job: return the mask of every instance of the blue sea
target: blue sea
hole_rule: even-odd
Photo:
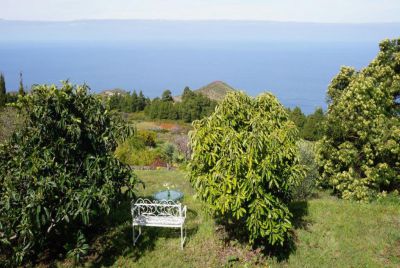
[[[72,83],[87,83],[95,93],[106,89],[119,88],[127,90],[143,90],[144,94],[152,98],[161,95],[163,90],[170,89],[174,95],[179,95],[185,86],[195,89],[217,80],[223,81],[235,88],[243,90],[249,94],[255,96],[264,91],[269,91],[276,95],[284,105],[290,107],[299,106],[307,113],[312,113],[317,106],[326,107],[325,98],[327,87],[332,79],[343,65],[361,68],[369,63],[378,53],[378,42],[327,42],[287,41],[283,42],[271,41],[258,42],[254,41],[156,41],[101,41],[97,42],[83,41],[76,42],[72,41],[44,42],[35,41],[19,42],[0,42],[0,71],[5,75],[8,91],[17,90],[19,81],[19,71],[23,72],[23,81],[28,87],[33,84],[52,83],[59,84],[61,80],[69,79]]]

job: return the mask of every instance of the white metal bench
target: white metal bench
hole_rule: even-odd
[[[182,250],[186,237],[186,227],[185,230],[185,237],[183,230],[186,217],[187,207],[169,200],[155,201],[151,201],[147,199],[138,199],[132,203],[131,212],[132,214],[133,242],[135,246],[136,242],[141,234],[141,226],[163,227],[176,228],[181,228],[181,248]],[[136,237],[135,232],[135,226],[139,226],[139,233]]]

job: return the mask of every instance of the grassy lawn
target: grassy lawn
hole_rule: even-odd
[[[256,251],[252,251],[247,247],[234,241],[227,242],[224,238],[223,232],[216,226],[213,220],[204,213],[200,202],[194,198],[194,193],[183,171],[173,171],[159,170],[157,171],[137,171],[138,176],[146,183],[146,188],[138,190],[139,196],[148,196],[159,190],[165,189],[167,182],[171,188],[175,188],[183,191],[185,195],[183,201],[189,208],[187,221],[188,237],[183,251],[179,248],[180,231],[168,228],[143,228],[143,233],[135,248],[132,244],[129,204],[122,205],[111,214],[110,221],[114,226],[107,229],[104,234],[94,240],[90,257],[86,260],[85,267],[101,267],[105,266],[122,267],[258,267],[400,267],[400,202],[396,201],[385,200],[369,204],[362,204],[339,200],[326,193],[322,193],[308,202],[301,202],[294,204],[296,218],[295,239],[295,246],[292,252],[283,260],[279,261],[274,257],[264,257]],[[69,266],[65,262],[59,266]]]

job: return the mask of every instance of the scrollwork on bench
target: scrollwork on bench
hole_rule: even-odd
[[[183,233],[184,223],[186,218],[187,206],[182,207],[182,204],[169,200],[153,201],[146,199],[139,198],[134,202],[132,202],[131,210],[133,221],[132,220],[134,245],[141,234],[141,226],[165,227],[174,228],[181,228],[181,247],[183,250],[183,245],[186,238],[186,229],[184,238]],[[139,226],[139,233],[137,237],[135,237],[135,226]]]

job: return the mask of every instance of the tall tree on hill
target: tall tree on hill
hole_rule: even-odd
[[[135,89],[130,96],[131,100],[130,101],[131,106],[130,107],[130,112],[134,112],[138,111],[138,95]]]
[[[172,92],[169,90],[165,90],[162,94],[161,98],[163,102],[164,101],[169,101],[167,102],[171,101],[172,103],[173,99],[172,96]]]
[[[146,106],[147,105],[149,101],[146,98],[141,90],[140,91],[138,97],[138,111],[143,111]]]
[[[300,107],[297,106],[292,110],[289,109],[289,119],[294,122],[300,131],[302,130],[306,121],[306,117],[304,113],[302,111]]]
[[[22,96],[26,95],[25,94],[24,87],[23,83],[22,72],[20,72],[20,78],[19,87],[18,94]]]
[[[4,107],[6,103],[6,88],[4,76],[1,72],[0,75],[0,107]]]
[[[316,141],[321,139],[323,135],[323,125],[325,118],[323,110],[320,106],[319,108],[317,108],[313,114],[308,115],[304,124],[302,131],[302,137],[307,140],[312,141]]]
[[[196,95],[195,94],[192,90],[191,91],[189,87],[185,87],[182,95],[182,101],[184,101],[188,99],[192,98]]]

